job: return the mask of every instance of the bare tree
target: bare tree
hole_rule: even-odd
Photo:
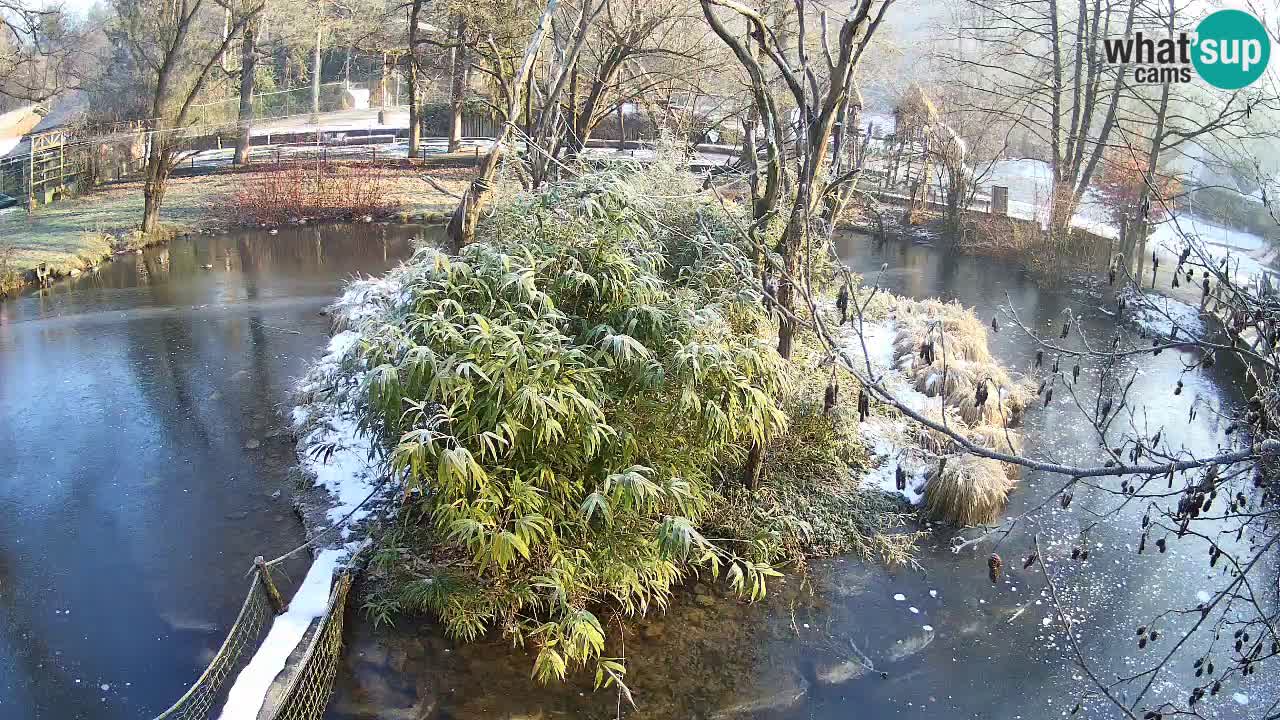
[[[1045,150],[1052,173],[1048,224],[1052,232],[1066,231],[1095,172],[1112,133],[1126,85],[1123,69],[1105,63],[1101,50],[1104,37],[1131,33],[1140,0],[1083,0],[1065,7],[1057,0],[1015,0],[1011,2],[967,0],[950,42],[939,49],[939,58],[950,71],[949,79],[972,91],[976,106],[987,112],[999,113],[1006,121],[1030,133]]]
[[[42,102],[74,82],[80,33],[74,31],[61,9],[54,5],[27,4],[19,0],[0,0],[0,94],[25,101]]]
[[[459,247],[472,242],[481,209],[490,197],[503,146],[511,135],[519,118],[523,92],[532,71],[533,66],[560,0],[548,0],[525,50],[520,66],[513,74],[508,75],[504,70],[504,64],[500,53],[494,52],[496,67],[492,75],[503,80],[501,85],[506,102],[505,119],[479,172],[466,191],[451,217],[447,230],[452,245]]]
[[[161,211],[168,179],[182,144],[182,134],[193,105],[224,53],[243,29],[263,9],[265,0],[254,0],[238,5],[218,5],[208,0],[117,0],[115,7],[123,38],[135,62],[148,73],[150,128],[145,176],[142,232],[150,236],[159,230]],[[232,24],[224,29],[216,11],[219,7],[232,10]]]

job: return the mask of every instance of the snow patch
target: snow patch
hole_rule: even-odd
[[[913,451],[913,446],[906,435],[909,428],[909,419],[897,414],[887,415],[873,414],[860,424],[860,433],[870,449],[873,461],[878,465],[864,476],[863,485],[900,495],[913,505],[921,504],[929,465]],[[883,322],[862,324],[860,341],[858,327],[840,328],[841,351],[855,368],[865,373],[868,360],[876,377],[883,377],[884,385],[914,411],[924,412],[933,404],[941,407],[941,398],[932,399],[915,389],[900,368],[895,367],[893,361],[893,341],[897,331],[895,322],[888,320]],[[897,474],[900,466],[906,477],[906,489],[899,491],[897,487]]]
[[[1249,704],[1250,700],[1249,696],[1246,694],[1237,692],[1232,695],[1232,699],[1238,704],[1243,706]]]
[[[322,358],[314,364],[298,386],[297,392],[302,402],[292,410],[293,425],[302,438],[299,444],[300,463],[317,485],[326,489],[333,501],[326,518],[332,524],[342,523],[341,538],[350,539],[353,528],[369,517],[373,509],[365,504],[377,491],[385,472],[372,438],[361,431],[353,406],[368,369],[363,366],[358,351],[366,332],[393,307],[403,299],[402,283],[394,276],[354,282],[330,308],[335,320],[346,328],[332,337]]]
[[[321,550],[285,613],[275,619],[268,634],[250,662],[238,675],[219,716],[220,720],[244,720],[257,717],[271,685],[275,678],[284,668],[289,656],[301,641],[311,623],[325,614],[328,604],[332,577],[347,553],[345,548]]]
[[[1127,288],[1121,292],[1126,302],[1126,320],[1152,333],[1165,337],[1173,337],[1176,331],[1177,338],[1190,340],[1202,338],[1207,330],[1198,308],[1187,303],[1167,297],[1135,291],[1131,288]]]

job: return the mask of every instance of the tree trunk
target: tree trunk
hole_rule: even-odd
[[[410,63],[408,89],[409,119],[408,158],[420,158],[421,126],[418,92],[418,77],[416,64],[411,57]]]
[[[410,10],[410,16],[408,40],[409,79],[408,83],[409,107],[409,139],[408,157],[413,158],[420,157],[421,130],[418,63],[417,49],[419,29],[419,20],[421,9],[425,0],[413,0]]]
[[[759,486],[761,473],[765,452],[758,444],[752,442],[743,470],[743,484],[748,490],[755,491]]]
[[[233,161],[235,165],[247,164],[249,154],[251,125],[253,117],[253,94],[255,85],[257,21],[246,22],[242,39],[241,54],[240,87],[237,139]]]
[[[800,253],[806,228],[807,210],[802,199],[797,198],[779,244],[778,251],[782,258],[783,271],[777,279],[776,303],[780,309],[778,351],[781,358],[788,359],[792,356],[796,328],[794,319],[791,315],[795,310],[795,289],[793,281],[800,279]]]
[[[379,74],[378,81],[375,92],[377,107],[384,108],[393,104],[388,102],[388,94],[390,74],[390,66],[388,53],[383,52]]]
[[[312,62],[311,111],[314,121],[318,121],[318,116],[320,112],[321,79],[322,69],[322,27],[318,24],[316,30],[316,36]]]
[[[455,45],[452,51],[452,66],[449,133],[448,138],[448,152],[458,152],[461,144],[463,112],[468,88],[468,65],[467,50],[465,46],[466,17],[458,16],[455,27]]]
[[[164,198],[168,173],[168,151],[161,132],[153,135],[148,154],[144,187],[144,210],[141,231],[145,237],[150,238],[156,236],[160,228],[160,213]]]
[[[531,74],[533,65],[559,0],[549,0],[527,47],[521,65],[512,83],[506,121],[496,136],[481,171],[464,194],[453,214],[447,228],[447,233],[452,250],[456,251],[473,241],[480,212],[492,191],[492,183],[495,177],[502,146],[510,135],[513,126],[518,120],[522,91]]]
[[[619,101],[617,113],[619,128],[618,150],[626,150],[626,124],[624,107],[625,103]]]

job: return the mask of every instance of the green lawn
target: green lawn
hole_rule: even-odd
[[[17,277],[42,262],[61,273],[86,268],[98,262],[114,248],[133,247],[141,242],[137,232],[144,208],[141,181],[111,184],[80,196],[42,206],[29,213],[21,209],[0,213],[0,290],[12,288]],[[238,224],[235,217],[228,217],[227,202],[237,185],[249,177],[242,173],[222,173],[195,177],[174,178],[170,180],[162,212],[163,221],[168,230],[189,232],[208,227],[228,227]],[[410,214],[435,213],[450,210],[456,201],[441,193],[422,179],[418,169],[389,169],[395,176],[390,188],[401,208]],[[471,170],[434,170],[430,173],[442,185],[460,193]]]

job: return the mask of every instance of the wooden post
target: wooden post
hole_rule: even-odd
[[[259,576],[267,595],[272,608],[276,615],[284,614],[288,607],[274,583],[271,577],[269,569],[263,556],[257,556],[254,561],[259,572]]]
[[[29,170],[28,197],[28,210],[33,210],[35,206],[35,149],[38,136],[32,135],[30,139]]]

